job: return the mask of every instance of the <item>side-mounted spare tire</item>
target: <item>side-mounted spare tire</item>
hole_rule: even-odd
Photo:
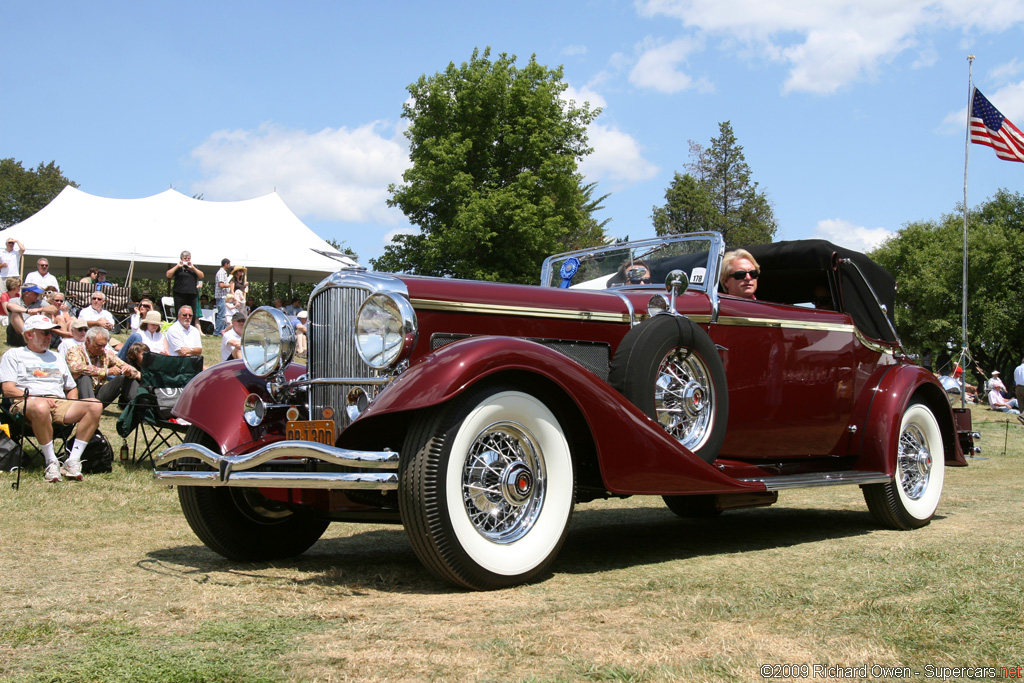
[[[623,339],[610,365],[609,383],[635,405],[663,426],[668,433],[685,447],[707,462],[711,462],[716,458],[724,440],[728,416],[728,394],[725,372],[716,347],[708,335],[688,318],[672,315],[657,315],[632,328]]]

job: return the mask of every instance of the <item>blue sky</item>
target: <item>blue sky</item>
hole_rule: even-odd
[[[723,120],[730,120],[756,180],[773,203],[781,239],[821,237],[858,249],[869,248],[907,222],[941,217],[962,201],[969,54],[975,54],[974,82],[1009,119],[1024,126],[1023,1],[775,0],[683,0],[544,2],[176,2],[34,2],[4,0],[0,10],[0,157],[13,157],[29,166],[53,160],[88,193],[120,199],[150,196],[170,187],[214,201],[241,200],[277,191],[289,207],[323,238],[342,240],[365,260],[379,255],[392,234],[412,229],[399,210],[386,208],[387,184],[397,182],[408,163],[401,111],[408,83],[470,58],[474,46],[517,55],[521,66],[534,54],[547,66],[563,65],[570,96],[603,108],[589,133],[594,152],[581,167],[588,181],[597,181],[612,235],[639,238],[653,234],[649,215],[673,176],[688,160],[688,140],[708,144]],[[971,145],[968,202],[974,206],[1002,188],[1021,192],[1024,165],[998,160],[989,148]]]

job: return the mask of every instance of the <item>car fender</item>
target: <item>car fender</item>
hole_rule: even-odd
[[[865,471],[880,471],[892,476],[895,472],[902,416],[910,403],[915,398],[921,400],[931,409],[937,420],[942,433],[945,462],[950,465],[967,465],[956,434],[953,415],[945,392],[932,373],[919,366],[908,364],[899,364],[888,368],[881,375],[871,393],[870,404],[863,420],[864,430],[856,468]]]
[[[240,359],[218,364],[204,371],[189,382],[172,411],[173,415],[198,427],[211,436],[220,446],[224,454],[245,449],[256,443],[274,439],[276,433],[283,439],[284,426],[283,415],[277,420],[269,418],[257,427],[250,427],[243,418],[243,404],[248,394],[256,394],[269,403],[274,402],[267,388],[267,379],[251,374]],[[305,365],[293,363],[285,369],[286,380],[295,380],[305,373]]]
[[[402,420],[395,421],[394,416],[411,411],[431,408],[448,402],[479,382],[496,379],[503,374],[522,377],[524,372],[556,385],[582,416],[592,439],[604,485],[610,492],[628,494],[717,493],[764,490],[763,484],[740,482],[723,474],[672,439],[662,428],[599,377],[563,355],[536,342],[510,337],[476,337],[447,345],[410,367],[383,391],[341,437],[365,443],[376,434],[393,433]]]

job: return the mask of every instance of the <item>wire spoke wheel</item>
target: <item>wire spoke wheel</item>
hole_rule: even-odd
[[[687,349],[676,348],[669,353],[660,364],[654,389],[655,410],[659,421],[668,433],[685,447],[694,451],[702,447],[709,437],[715,411],[715,394],[708,367]]]

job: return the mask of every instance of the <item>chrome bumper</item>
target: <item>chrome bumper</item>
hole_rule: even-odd
[[[182,458],[195,458],[215,470],[155,470],[154,477],[161,484],[187,486],[222,486],[276,488],[388,490],[397,490],[399,453],[389,451],[355,451],[304,441],[280,441],[246,454],[234,456],[221,455],[199,444],[187,443],[172,447],[160,454],[155,460],[155,468]],[[382,472],[315,472],[293,471],[249,471],[281,458],[299,458],[317,460],[333,465],[355,468],[386,470]]]

